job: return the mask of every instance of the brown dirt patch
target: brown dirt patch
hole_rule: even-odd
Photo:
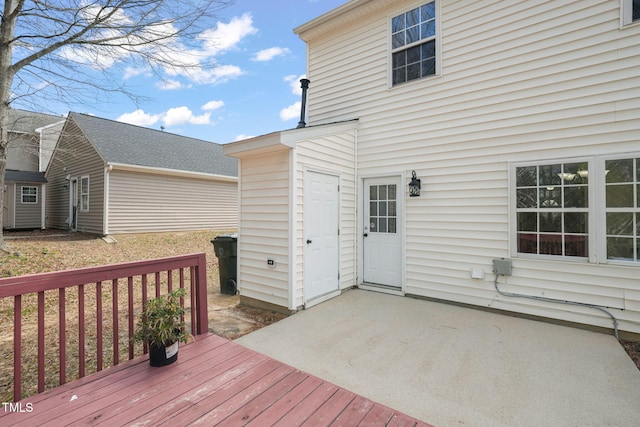
[[[281,314],[240,305],[238,296],[220,294],[218,263],[211,241],[216,235],[225,234],[230,231],[158,233],[113,236],[117,242],[108,243],[98,236],[84,233],[68,233],[56,230],[43,230],[24,232],[4,232],[12,253],[0,253],[0,277],[5,277],[94,266],[204,252],[207,260],[209,327],[211,332],[229,339],[234,339],[286,317]],[[0,376],[6,380],[0,380],[0,395],[3,401],[11,401],[13,350],[13,298],[0,299],[0,356]],[[30,304],[35,304],[35,296],[23,299],[23,323],[35,323],[23,326],[23,388],[26,394],[32,394],[37,380],[34,345],[25,345],[26,334],[35,333],[36,310],[24,310]],[[58,328],[46,329],[46,344],[58,345]],[[50,317],[53,324],[57,315],[57,308],[54,303],[50,304],[47,296],[47,325]],[[57,386],[55,375],[47,376],[47,388]],[[68,319],[67,329],[71,328],[77,317]],[[69,348],[67,357],[73,357],[74,348]],[[87,345],[91,347],[91,336],[87,336]],[[73,310],[67,310],[67,316],[72,317]],[[105,289],[105,298],[109,298],[109,290]],[[57,362],[46,360],[47,366]],[[87,289],[87,297],[94,292]],[[70,291],[67,298],[74,298]],[[87,355],[94,349],[88,348]],[[111,362],[105,359],[105,364]],[[87,313],[90,305],[88,301]]]

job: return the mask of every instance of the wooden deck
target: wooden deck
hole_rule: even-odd
[[[47,426],[98,424],[110,426],[123,425],[216,425],[289,426],[302,424],[312,426],[429,426],[422,422],[232,342],[214,335],[201,335],[196,342],[181,347],[178,362],[162,368],[150,368],[147,355],[116,366],[20,401],[20,407],[14,405],[11,410],[20,412],[9,412],[6,404],[0,412],[0,426],[29,425]]]

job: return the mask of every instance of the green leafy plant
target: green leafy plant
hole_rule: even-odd
[[[188,335],[185,323],[182,319],[185,313],[184,309],[180,303],[180,299],[186,295],[186,290],[183,288],[179,288],[163,296],[149,300],[146,304],[137,324],[135,332],[132,338],[134,341],[145,342],[150,346],[157,347],[166,347],[178,341],[187,342]]]

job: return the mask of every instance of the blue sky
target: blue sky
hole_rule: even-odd
[[[165,131],[224,144],[247,137],[295,127],[299,119],[300,85],[298,80],[306,74],[306,45],[291,30],[346,2],[348,0],[237,0],[235,4],[218,12],[218,22],[212,21],[209,30],[218,42],[212,50],[215,66],[202,75],[188,76],[183,75],[167,76],[164,81],[131,67],[122,78],[135,93],[150,99],[138,105],[124,97],[114,99],[93,111],[86,105],[71,110],[157,129],[164,127]]]

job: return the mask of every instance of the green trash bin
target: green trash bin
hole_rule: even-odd
[[[214,252],[218,258],[220,285],[220,292],[223,294],[235,295],[237,291],[237,234],[216,236],[212,241]]]

